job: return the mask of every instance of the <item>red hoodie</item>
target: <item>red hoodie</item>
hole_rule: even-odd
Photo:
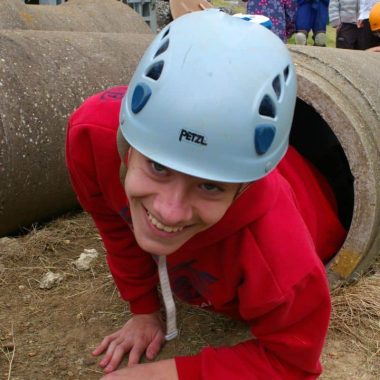
[[[247,322],[253,338],[232,347],[206,348],[196,355],[175,358],[180,380],[315,379],[322,372],[319,360],[327,330],[330,312],[329,290],[322,262],[336,252],[343,242],[346,234],[337,219],[333,196],[325,179],[291,147],[278,167],[264,178],[251,184],[234,202],[217,224],[193,237],[178,250],[167,257],[171,286],[174,293],[182,300]],[[67,137],[66,158],[71,180],[83,208],[91,214],[102,236],[107,252],[108,265],[123,298],[128,301],[132,313],[150,313],[159,310],[157,266],[152,256],[139,247],[129,226],[131,222],[127,199],[119,178],[120,161],[117,150],[116,139],[120,103],[127,87],[116,87],[90,97],[70,118]]]

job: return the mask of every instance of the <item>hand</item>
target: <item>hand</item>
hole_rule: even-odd
[[[367,49],[367,51],[376,52],[380,52],[380,46],[377,46]]]
[[[98,364],[103,368],[105,373],[109,373],[113,371],[117,368],[125,354],[129,352],[128,368],[138,364],[144,351],[148,360],[154,359],[160,351],[161,347],[165,340],[162,323],[159,313],[151,314],[135,314],[121,329],[110,335],[105,337],[101,343],[95,349],[92,353],[95,357],[106,351],[105,355]]]
[[[178,376],[174,359],[170,359],[168,360],[164,360],[153,363],[143,364],[139,364],[132,367],[126,368],[121,369],[111,373],[101,378],[101,380],[166,380],[178,380]]]
[[[356,25],[357,23],[357,28],[363,28],[364,24],[363,20],[359,19],[358,18]]]

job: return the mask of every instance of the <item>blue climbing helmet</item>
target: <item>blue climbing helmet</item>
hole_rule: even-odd
[[[286,152],[296,99],[296,75],[290,55],[284,43],[273,33],[263,26],[248,22],[215,9],[210,9],[181,16],[167,26],[155,37],[142,58],[132,78],[126,95],[123,100],[120,113],[120,131],[128,144],[149,158],[171,169],[197,177],[223,182],[242,183],[259,179],[274,169]]]

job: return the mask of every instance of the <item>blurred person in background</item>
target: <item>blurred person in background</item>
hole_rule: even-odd
[[[330,0],[329,9],[329,20],[332,27],[336,29],[336,47],[344,49],[365,50],[366,43],[357,25],[359,14],[359,0]]]
[[[363,43],[363,49],[370,49],[376,47],[380,45],[380,37],[375,33],[371,29],[370,20],[369,20],[371,9],[374,8],[373,18],[377,17],[376,16],[378,7],[374,7],[380,0],[359,0],[359,14],[358,18],[357,25],[360,30],[361,36]]]
[[[296,27],[295,42],[299,45],[307,45],[308,36],[311,31],[314,42],[314,46],[326,46],[326,30],[328,19],[328,12],[329,0],[297,0]]]
[[[297,4],[297,0],[242,0],[247,3],[247,14],[256,15],[262,15],[267,17],[271,20],[272,24],[271,30],[286,43],[295,31],[295,23]]]

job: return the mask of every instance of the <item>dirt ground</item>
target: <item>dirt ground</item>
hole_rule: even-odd
[[[20,237],[0,239],[0,379],[15,380],[34,379],[99,379],[102,373],[91,353],[96,344],[105,336],[123,324],[129,315],[127,306],[119,297],[107,268],[101,241],[89,216],[82,212],[59,219],[41,228],[35,229]],[[348,288],[342,288],[333,294],[334,312],[328,339],[323,356],[324,373],[321,379],[380,379],[380,265],[376,264],[371,275],[361,279],[358,283]],[[159,357],[163,358],[196,352],[205,345],[230,345],[247,338],[247,328],[243,325],[198,309],[179,304],[178,316],[180,331],[179,338],[167,344]],[[77,260],[84,249],[96,249],[99,255],[88,270],[79,270],[76,265]],[[49,288],[41,288],[43,276],[49,271],[63,277]]]

